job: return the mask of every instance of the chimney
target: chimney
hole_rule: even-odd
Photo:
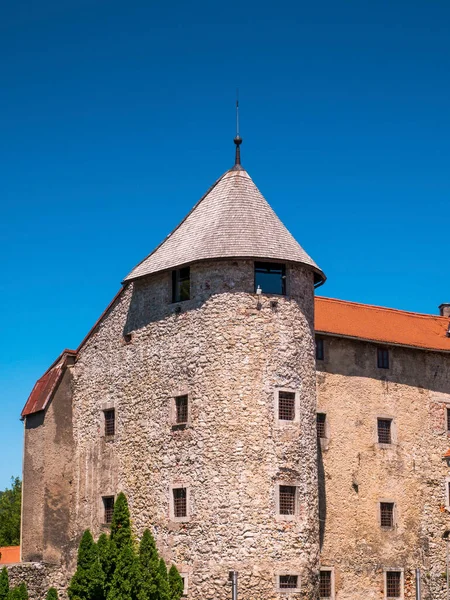
[[[440,316],[449,317],[450,317],[450,303],[444,303],[439,306]]]

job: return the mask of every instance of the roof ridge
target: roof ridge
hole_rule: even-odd
[[[421,313],[388,307],[363,303],[358,302],[320,296],[314,296],[318,299],[341,304],[345,304],[357,306],[361,306],[366,308],[386,311],[411,315],[427,319],[442,319],[446,321],[450,318],[448,317],[426,313]]]

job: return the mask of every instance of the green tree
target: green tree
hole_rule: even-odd
[[[122,547],[115,559],[115,568],[110,587],[107,596],[107,600],[138,600],[140,597],[140,572],[138,560],[135,552],[131,544]]]
[[[102,533],[99,538],[97,542],[97,547],[98,557],[101,569],[103,573],[104,579],[104,596],[106,597],[109,591],[113,574],[111,560],[111,547],[109,537],[104,533]]]
[[[133,542],[129,509],[127,500],[124,494],[121,491],[118,495],[114,505],[113,518],[112,516],[110,539],[112,548],[114,552],[119,552],[124,546],[132,546]]]
[[[77,569],[69,584],[68,595],[71,600],[102,600],[104,596],[104,576],[98,556],[97,547],[89,530],[86,530],[83,535],[80,544],[78,552]]]
[[[183,594],[184,588],[183,580],[179,573],[179,572],[175,565],[172,565],[169,571],[168,575],[168,579],[170,595],[170,600],[180,600]]]
[[[159,566],[158,568],[159,576],[158,587],[159,597],[158,595],[159,600],[170,600],[170,592],[168,578],[167,568],[165,563],[162,557],[159,562]]]
[[[139,548],[139,559],[141,583],[140,596],[140,600],[159,600],[159,558],[154,538],[148,529],[146,529],[141,540]]]
[[[58,594],[56,589],[52,587],[52,588],[49,589],[46,596],[46,600],[58,600]]]
[[[11,478],[11,489],[8,488],[0,494],[0,546],[14,546],[20,544],[20,530],[21,508],[21,489],[22,487],[20,478]]]
[[[6,600],[9,590],[9,579],[8,572],[5,566],[3,568],[0,573],[0,600]]]
[[[21,584],[11,589],[10,590],[7,597],[7,600],[28,600],[29,597],[26,585],[22,582]]]

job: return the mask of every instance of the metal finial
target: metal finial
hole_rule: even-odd
[[[238,91],[237,89],[236,108],[236,137],[234,138],[234,142],[236,146],[235,161],[235,166],[236,170],[241,169],[240,148],[240,144],[242,143],[242,139],[239,134],[239,106]]]

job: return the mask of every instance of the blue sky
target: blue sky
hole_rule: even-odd
[[[326,273],[329,280],[320,291],[323,295],[435,314],[439,303],[450,300],[448,230],[450,186],[450,4],[446,1],[281,1],[173,2],[73,0],[26,2],[3,3],[0,24],[0,198],[1,290],[2,338],[0,364],[2,417],[0,423],[0,490],[21,470],[22,426],[18,415],[35,381],[63,349],[76,347],[120,286],[121,279],[166,236],[205,191],[233,163],[235,89],[240,88],[242,163],[285,224]]]

